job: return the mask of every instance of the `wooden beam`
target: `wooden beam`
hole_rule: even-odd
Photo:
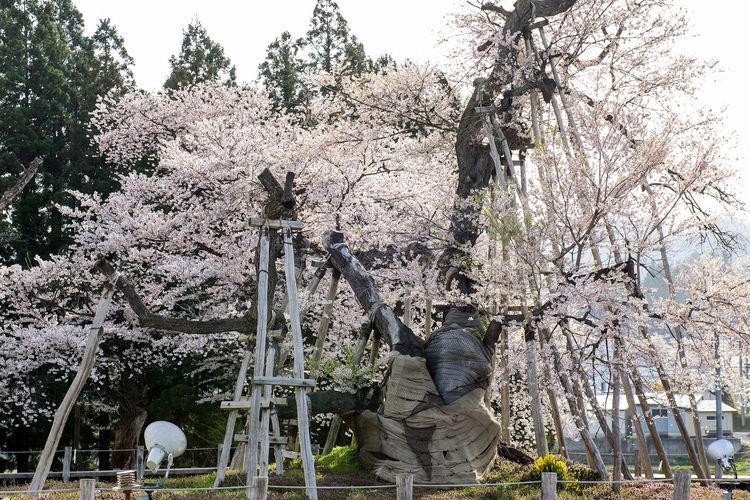
[[[286,377],[256,376],[254,378],[252,383],[259,385],[275,385],[299,387],[305,387],[314,388],[317,382],[313,379],[306,379]]]
[[[299,221],[295,221],[279,219],[250,218],[250,225],[253,227],[261,227],[265,225],[272,229],[280,229],[288,227],[296,230],[304,228],[304,223]]]
[[[90,374],[93,367],[99,343],[103,334],[103,324],[109,309],[114,292],[114,288],[108,284],[104,288],[96,310],[95,316],[90,327],[86,345],[83,356],[75,377],[56,412],[53,421],[44,449],[40,458],[29,489],[30,496],[36,496],[38,491],[43,488],[51,467],[55,452],[59,444],[68,417]]]

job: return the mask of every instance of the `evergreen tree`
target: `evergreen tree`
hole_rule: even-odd
[[[380,71],[393,64],[392,59],[386,55],[373,60],[369,58],[362,43],[351,33],[347,22],[340,12],[337,3],[332,0],[318,0],[315,6],[308,30],[304,38],[295,40],[289,32],[285,32],[268,46],[265,60],[259,67],[262,82],[279,109],[294,113],[304,113],[305,102],[309,95],[309,91],[303,87],[302,78],[305,72],[317,73],[322,72],[330,73],[337,79],[344,77],[357,77],[369,72]],[[336,88],[328,88],[324,92],[335,92]]]
[[[95,192],[105,198],[111,193],[119,189],[119,184],[116,178],[117,172],[99,156],[95,145],[91,142],[89,126],[89,115],[94,109],[99,98],[107,94],[118,96],[136,87],[131,68],[134,63],[126,49],[123,40],[109,19],[99,20],[96,31],[86,42],[85,48],[80,59],[81,63],[73,78],[77,83],[77,91],[74,95],[76,102],[75,108],[76,118],[71,129],[72,158],[69,164],[70,170],[67,176],[67,188],[89,194]],[[65,204],[75,204],[75,200],[68,196]]]
[[[43,158],[42,166],[0,222],[0,262],[28,264],[36,254],[45,257],[58,252],[71,242],[65,219],[55,205],[73,205],[75,201],[66,193],[72,189],[90,193],[96,191],[104,195],[116,188],[113,174],[105,169],[88,137],[88,116],[95,106],[97,97],[113,87],[132,84],[132,76],[122,66],[105,68],[108,61],[96,59],[103,55],[102,44],[122,48],[122,41],[112,26],[107,26],[90,39],[84,35],[82,17],[70,0],[5,0],[0,11],[0,192],[36,157]],[[127,56],[123,61],[126,66],[132,63]],[[121,79],[114,76],[120,71]]]
[[[304,43],[301,39],[293,40],[290,32],[284,31],[281,36],[268,46],[266,58],[259,68],[262,81],[276,105],[277,110],[285,109],[290,112],[295,112],[302,109],[305,99],[305,90],[301,78],[305,68],[305,64],[298,54],[302,48]]]
[[[136,87],[131,67],[135,63],[124,46],[124,41],[117,31],[116,27],[111,23],[110,19],[101,19],[96,30],[90,39],[92,55],[91,60],[93,64],[91,74],[93,78],[91,86],[88,90],[88,99],[94,99],[87,102],[87,107],[93,109],[96,99],[113,89],[118,89],[119,94]]]
[[[229,58],[225,56],[223,47],[209,37],[207,31],[198,20],[193,20],[183,33],[182,47],[179,55],[170,57],[171,72],[164,85],[164,89],[174,89],[202,82],[222,82],[228,85],[236,85],[236,70]]]
[[[339,11],[337,3],[333,0],[318,0],[314,9],[312,18],[305,39],[308,52],[309,65],[313,71],[332,73],[336,72],[340,66],[355,70],[354,74],[359,75],[364,66],[362,63],[366,58],[362,44],[350,35],[350,30],[347,22]]]

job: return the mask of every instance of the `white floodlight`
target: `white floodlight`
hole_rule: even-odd
[[[148,425],[144,432],[144,439],[147,450],[149,451],[146,465],[152,472],[156,472],[165,457],[168,459],[165,478],[167,477],[174,458],[181,456],[184,452],[187,446],[187,440],[185,435],[181,429],[172,423],[165,421],[155,421]]]
[[[734,460],[735,450],[733,444],[729,441],[725,439],[718,439],[710,444],[706,449],[706,453],[710,459],[716,462],[726,471],[728,471],[732,469],[734,465]]]

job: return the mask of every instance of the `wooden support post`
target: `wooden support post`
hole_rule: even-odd
[[[268,477],[266,476],[253,477],[252,494],[250,498],[258,500],[266,500],[267,496],[268,488]]]
[[[329,289],[321,318],[311,363],[312,368],[316,374],[319,373],[319,366],[328,330],[330,326],[331,319],[334,301],[337,293],[340,280],[340,272],[334,270],[331,274],[331,281]]]
[[[298,429],[300,444],[300,448],[307,495],[311,500],[317,500],[316,479],[311,444],[308,409],[308,399],[305,388],[298,386],[294,388],[297,409]],[[286,284],[290,301],[289,306],[290,325],[293,337],[294,357],[294,377],[298,379],[304,379],[304,354],[302,332],[300,322],[300,313],[295,280],[287,280]],[[284,259],[287,276],[294,276],[294,252],[291,228],[287,227],[284,231]]]
[[[63,464],[62,479],[64,483],[70,482],[71,459],[72,457],[72,448],[69,446],[65,446],[64,451]]]
[[[103,333],[102,327],[108,311],[114,291],[114,287],[107,283],[98,304],[95,315],[90,328],[84,353],[76,375],[55,414],[49,434],[29,488],[30,495],[35,496],[37,491],[42,489],[51,467],[55,451],[59,444],[66,421],[78,398],[89,376],[94,364],[97,349]]]
[[[541,496],[542,500],[557,500],[557,473],[553,472],[542,472],[541,485],[542,494]]]
[[[690,487],[691,473],[687,470],[678,470],[674,472],[673,487],[673,500],[690,500]]]
[[[214,483],[214,487],[220,486],[225,477],[225,472],[228,465],[231,451],[232,440],[238,415],[238,411],[234,410],[230,412],[227,421],[227,425],[223,442],[222,451],[217,463],[217,471]],[[252,356],[252,351],[246,347],[240,367],[233,394],[233,400],[238,401],[241,399],[243,390],[247,377],[247,373],[250,360]]]
[[[261,229],[259,252],[258,287],[257,292],[257,323],[255,356],[254,377],[262,377],[264,373],[264,364],[266,357],[266,343],[268,319],[268,309],[267,305],[269,285],[269,272],[270,234],[268,226],[264,225]],[[250,437],[246,450],[245,463],[247,494],[252,496],[253,480],[257,474],[257,468],[259,457],[260,427],[260,416],[262,391],[263,385],[253,385],[251,398],[252,408],[248,417],[248,429]],[[287,274],[294,277],[294,268]]]
[[[95,500],[95,493],[96,479],[80,479],[80,500]]]
[[[396,496],[397,500],[412,500],[413,496],[413,474],[396,474]]]
[[[425,332],[425,340],[429,339],[431,335],[432,331],[432,316],[433,302],[431,298],[427,298],[425,306],[425,326],[424,324]]]
[[[339,415],[335,415],[332,420],[325,444],[324,446],[323,453],[325,455],[331,452],[332,448],[335,446],[341,426],[342,420]]]
[[[142,480],[145,474],[145,453],[144,446],[138,445],[136,449],[136,474],[138,480]]]
[[[412,301],[411,294],[410,290],[406,290],[404,298],[404,302],[403,321],[404,325],[411,328],[412,324]]]
[[[620,422],[620,380],[618,368],[619,366],[619,352],[618,345],[615,341],[614,358],[610,363],[610,371],[612,382],[612,392],[613,406],[611,418],[612,426],[613,443],[614,445],[612,450],[613,454],[613,492],[618,495],[621,493],[621,481],[623,473],[627,473],[627,465],[624,460],[622,452],[622,446]]]

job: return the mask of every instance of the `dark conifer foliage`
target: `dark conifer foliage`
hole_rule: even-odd
[[[183,38],[180,53],[170,57],[171,72],[164,85],[164,89],[177,89],[182,87],[205,82],[220,82],[230,85],[236,85],[236,70],[229,58],[225,56],[223,47],[208,36],[207,31],[197,19],[191,22],[183,33]]]

